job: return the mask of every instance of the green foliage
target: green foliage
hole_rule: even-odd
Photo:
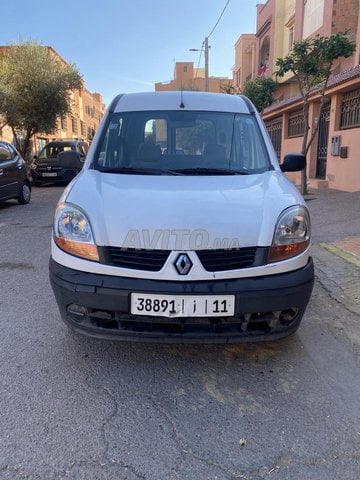
[[[81,88],[82,84],[81,76],[73,65],[67,64],[50,52],[48,48],[35,42],[23,42],[8,47],[0,58],[0,114],[5,122],[13,131],[17,145],[20,149],[22,154],[26,155],[31,137],[40,132],[48,134],[53,132],[56,128],[58,116],[64,116],[71,111],[70,90]]]
[[[252,101],[259,112],[262,112],[265,108],[273,103],[273,94],[277,88],[277,84],[272,78],[262,77],[257,77],[253,80],[247,80],[244,85],[242,92],[245,95]]]
[[[310,127],[309,122],[309,97],[314,88],[317,88],[320,94],[320,114],[324,104],[325,92],[331,73],[333,62],[340,57],[348,57],[352,55],[356,48],[355,43],[351,41],[347,33],[343,33],[339,32],[328,37],[323,37],[319,36],[294,42],[293,47],[289,54],[285,57],[276,59],[276,65],[278,69],[275,73],[276,77],[283,77],[289,72],[293,73],[299,87],[300,92],[303,98],[303,111],[305,128],[304,132],[302,148],[302,153],[306,154],[310,147],[316,136],[318,125],[314,130],[309,140],[308,139]],[[307,193],[307,176],[306,169],[302,171],[301,191],[303,194]]]
[[[177,135],[176,139],[177,147],[181,148],[190,153],[195,154],[203,148],[204,143],[216,143],[214,140],[214,136],[215,136],[213,124],[210,122],[202,121],[195,124],[191,126],[177,129]]]
[[[238,88],[231,83],[231,81],[228,82],[221,85],[221,89],[222,93],[230,94],[231,95],[235,95],[239,93],[238,90]]]
[[[348,57],[352,55],[356,47],[355,43],[351,41],[346,33],[337,33],[327,37],[318,36],[314,38],[309,38],[299,41],[294,42],[293,48],[287,56],[276,60],[276,65],[278,68],[274,74],[278,77],[284,77],[287,72],[292,72],[295,76],[298,82],[301,94],[304,95],[312,88],[328,80],[334,60],[340,57]]]

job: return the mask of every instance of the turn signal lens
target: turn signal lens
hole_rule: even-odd
[[[95,245],[88,244],[84,243],[76,242],[60,238],[54,236],[54,240],[58,247],[70,254],[83,258],[94,261],[99,261],[98,251]]]
[[[295,256],[301,253],[306,250],[309,245],[309,240],[299,243],[287,245],[282,245],[272,246],[269,251],[268,258],[268,262],[275,262],[287,259]]]

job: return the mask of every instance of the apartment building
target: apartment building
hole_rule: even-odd
[[[233,68],[233,85],[236,91],[242,91],[245,81],[254,79],[258,74],[256,66],[256,46],[257,42],[255,34],[242,34],[237,41],[235,45],[235,64]]]
[[[155,83],[155,91],[193,90],[198,91],[205,91],[205,72],[204,68],[194,68],[193,62],[175,62],[174,75],[173,80],[166,82],[161,82]],[[223,93],[225,92],[227,87],[232,84],[232,80],[226,77],[217,77],[209,76],[208,81],[208,92]]]
[[[284,56],[290,51],[294,41],[318,35],[327,37],[334,33],[347,31],[357,46],[355,53],[349,58],[340,58],[333,64],[333,72],[327,87],[325,109],[320,113],[320,98],[316,92],[311,96],[310,113],[310,133],[319,125],[317,135],[308,153],[307,162],[309,185],[318,188],[332,188],[347,191],[360,191],[360,162],[358,153],[360,149],[360,40],[359,0],[269,0],[264,4],[258,4],[257,9],[257,20],[255,66],[258,75],[274,76],[276,59]],[[284,78],[279,79],[279,87],[275,95],[276,101],[264,111],[263,117],[280,160],[288,152],[301,150],[304,127],[302,115],[302,100],[295,80],[289,72]],[[300,175],[294,173],[289,176],[296,183],[300,183]]]
[[[85,140],[91,142],[96,130],[105,111],[105,105],[103,104],[102,97],[99,93],[92,93],[83,85],[82,89],[70,91],[72,109],[70,114],[62,118],[59,118],[57,131],[50,135],[45,135],[39,134],[35,140],[35,150],[38,150],[51,139],[72,138],[80,138]]]
[[[89,91],[83,82],[82,87],[78,90],[74,90],[70,92],[71,100],[71,113],[64,117],[58,119],[57,130],[50,134],[41,133],[37,135],[33,139],[32,149],[34,153],[38,152],[46,143],[53,139],[70,138],[80,138],[90,142],[92,139],[105,110],[105,106],[100,93],[93,93]],[[12,142],[13,138],[11,130],[5,126],[0,133],[0,138]],[[50,54],[56,57],[65,64],[67,63],[52,47],[46,46],[43,48],[47,48]],[[0,53],[5,50],[12,47],[4,46],[0,46]]]

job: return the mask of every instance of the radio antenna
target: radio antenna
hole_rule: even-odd
[[[183,90],[180,91],[181,95],[181,99],[180,108],[185,108],[185,106],[183,100]]]

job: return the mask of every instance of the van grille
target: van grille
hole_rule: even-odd
[[[196,252],[205,270],[212,272],[241,269],[263,264],[264,260],[263,255],[256,255],[263,249],[255,247],[245,247],[247,248],[233,249],[205,250],[198,251]]]
[[[106,247],[102,249],[105,258],[103,263],[117,266],[125,268],[148,271],[160,271],[164,265],[169,255],[170,251],[166,250],[158,250],[136,249],[116,247]]]
[[[200,250],[196,252],[201,263],[206,271],[211,272],[215,272],[247,268],[266,264],[268,248],[264,247],[244,247],[246,248],[234,249]],[[101,263],[131,269],[156,272],[162,269],[170,254],[170,250],[158,250],[112,247],[103,247],[99,249],[101,253]]]
[[[39,172],[59,172],[63,169],[62,168],[61,166],[51,165],[41,165],[36,168],[36,170]]]

